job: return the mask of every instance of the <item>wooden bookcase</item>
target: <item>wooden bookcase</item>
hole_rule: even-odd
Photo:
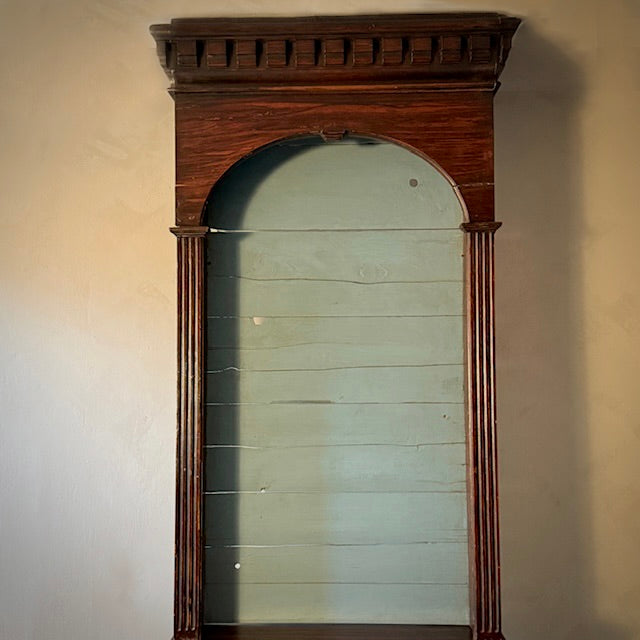
[[[501,224],[494,219],[493,150],[493,99],[519,19],[492,13],[447,14],[265,19],[181,19],[152,27],[160,61],[171,80],[170,90],[175,102],[176,154],[176,225],[172,229],[178,240],[178,408],[174,638],[178,640],[210,637],[255,640],[342,638],[501,639],[494,360],[493,261],[494,233]],[[205,291],[205,204],[213,187],[238,161],[282,139],[316,134],[329,141],[352,135],[383,139],[402,146],[436,166],[451,184],[464,209],[465,255],[467,468],[471,622],[470,626],[410,625],[203,625],[203,487]]]

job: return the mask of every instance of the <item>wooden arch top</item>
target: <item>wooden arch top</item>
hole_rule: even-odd
[[[520,19],[494,13],[456,13],[446,14],[311,17],[303,18],[227,18],[173,19],[170,24],[151,26],[161,64],[171,80],[170,90],[176,102],[176,225],[183,228],[203,225],[203,208],[211,188],[231,166],[256,150],[293,135],[318,134],[328,139],[349,133],[392,140],[425,157],[441,168],[465,203],[469,222],[493,220],[493,122],[492,101]]]

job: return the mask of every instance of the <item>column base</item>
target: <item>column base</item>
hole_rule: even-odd
[[[477,632],[477,640],[505,640],[504,635],[500,632]]]

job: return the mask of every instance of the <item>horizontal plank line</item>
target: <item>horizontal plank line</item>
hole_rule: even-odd
[[[430,318],[453,317],[464,317],[465,314],[425,314],[403,315],[392,314],[390,315],[377,315],[372,315],[263,315],[259,316],[255,315],[250,316],[246,315],[208,315],[206,319],[248,319],[252,320],[257,319],[340,319],[363,318],[393,318],[397,319],[414,318]]]
[[[220,279],[245,280],[256,282],[318,282],[343,283],[361,285],[382,285],[413,284],[439,284],[443,283],[460,284],[464,281],[460,279],[424,280],[401,280],[365,281],[345,279],[317,278],[300,277],[278,278],[261,278],[245,276],[225,275],[213,275],[208,277],[211,280]]]
[[[231,495],[314,495],[324,495],[328,496],[337,495],[346,495],[373,494],[377,495],[434,494],[466,494],[467,490],[418,490],[396,491],[333,491],[291,490],[272,490],[264,488],[259,490],[236,490],[204,491],[203,495],[208,496]],[[451,484],[464,484],[465,481],[451,482]],[[429,481],[435,484],[449,484],[436,481]]]
[[[256,450],[307,449],[326,448],[359,447],[396,447],[413,449],[431,446],[438,446],[461,445],[467,444],[463,441],[453,441],[449,442],[443,442],[407,444],[395,443],[352,443],[330,444],[298,445],[266,446],[237,445],[233,444],[205,444],[204,448],[212,449],[217,448],[226,448]]]
[[[463,363],[436,363],[434,364],[401,364],[379,365],[358,365],[320,368],[298,368],[266,369],[248,369],[231,366],[216,370],[207,370],[206,374],[216,374],[230,372],[311,372],[332,371],[362,369],[376,369],[399,368],[419,368],[444,367],[463,366]]]
[[[349,233],[372,232],[416,232],[414,231],[444,232],[457,231],[463,233],[459,227],[439,228],[378,228],[314,228],[304,229],[300,228],[290,229],[229,229],[209,228],[209,233],[214,234],[242,234],[265,233]]]
[[[455,586],[468,588],[468,582],[365,582],[361,581],[357,582],[333,581],[301,581],[297,582],[279,581],[269,581],[271,582],[238,580],[236,581],[227,581],[205,580],[206,585],[230,585],[234,586],[243,585],[353,585],[382,586]]]
[[[241,406],[254,405],[258,406],[273,405],[327,405],[336,406],[343,405],[347,406],[352,405],[395,405],[399,406],[404,405],[463,405],[464,401],[418,401],[396,402],[337,402],[326,400],[293,400],[289,401],[253,402],[205,402],[206,406]]]
[[[241,630],[237,637],[252,637],[256,639],[279,637],[283,640],[298,639],[304,635],[312,640],[342,640],[353,637],[365,638],[372,640],[395,638],[434,640],[445,638],[452,640],[468,640],[471,636],[471,628],[466,624],[458,624],[446,625],[423,623],[412,624],[387,622],[380,623],[363,620],[356,622],[302,622],[298,620],[267,622],[254,621],[248,622],[202,622],[206,638],[211,634],[217,634],[216,628],[233,630],[235,636],[235,629]]]
[[[291,548],[311,548],[334,547],[375,547],[398,546],[415,546],[441,544],[467,544],[467,540],[423,540],[421,541],[397,542],[350,543],[299,543],[265,544],[261,545],[251,544],[205,544],[204,549],[212,550],[219,549],[268,549]],[[458,529],[454,530],[433,530],[433,532],[444,533],[467,533],[467,529]]]
[[[232,351],[236,352],[247,351],[258,351],[283,349],[314,345],[319,346],[329,346],[369,346],[362,343],[346,342],[333,342],[319,341],[315,342],[306,342],[294,343],[283,345],[248,347],[222,346],[212,346],[208,347],[208,351]],[[441,366],[447,363],[441,363],[440,365],[376,365],[378,366],[395,366],[399,367],[406,366]],[[453,364],[461,364],[459,363],[450,363]]]
[[[311,640],[343,640],[347,638],[365,638],[369,640],[377,640],[393,638],[436,640],[441,637],[451,640],[468,640],[471,636],[471,627],[467,624],[444,625],[419,622],[414,624],[388,622],[372,623],[368,618],[353,622],[306,622],[294,619],[275,622],[250,621],[246,622],[213,622],[203,621],[204,638],[209,638],[218,634],[217,628],[229,633],[228,637],[233,637],[239,629],[238,637],[250,637],[256,640],[279,637],[283,640],[298,639],[306,636]]]

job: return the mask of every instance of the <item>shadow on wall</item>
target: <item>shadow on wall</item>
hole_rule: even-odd
[[[584,89],[580,71],[572,61],[537,34],[526,23],[521,27],[496,100],[496,151],[497,217],[506,224],[497,237],[497,342],[503,589],[503,616],[506,637],[514,640],[567,638],[628,640],[632,634],[597,616],[594,577],[593,540],[584,393],[582,264],[580,247],[584,226],[582,219],[582,152],[579,115]]]
[[[241,441],[237,381],[228,377],[222,383],[218,373],[239,371],[241,367],[238,356],[241,315],[237,280],[229,276],[239,272],[240,245],[246,233],[217,233],[207,235],[207,299],[206,303],[207,325],[206,367],[208,384],[206,389],[205,484],[204,513],[205,520],[204,607],[205,623],[232,623],[238,621],[239,612],[238,575],[237,569],[240,565],[239,497],[240,475],[239,445]],[[205,206],[205,220],[209,227],[225,230],[242,230],[245,214],[254,195],[264,180],[280,166],[308,150],[303,143],[309,144],[310,137],[300,138],[300,146],[292,145],[292,139],[270,145],[266,154],[263,148],[241,160],[213,187]],[[242,170],[246,162],[251,162],[252,172]],[[323,144],[319,138],[315,144]]]
[[[283,165],[308,151],[329,150],[323,141],[307,139],[302,146],[276,145],[228,173],[211,191],[206,210],[207,223],[222,232],[209,234],[207,263],[208,313],[205,532],[205,623],[301,620],[346,622],[377,615],[376,621],[411,622],[442,614],[446,623],[465,623],[468,616],[463,413],[462,406],[461,232],[456,225],[463,214],[450,186],[427,162],[396,145],[380,145],[412,160],[408,167],[394,155],[396,171],[388,171],[378,155],[376,165],[359,164],[364,150],[379,143],[352,138],[329,147],[349,145],[351,154],[316,180],[318,155],[314,153],[303,169],[287,173]],[[398,228],[382,236],[366,228],[376,212],[386,222],[396,214],[410,229],[396,247]],[[425,203],[440,204],[440,188],[454,205],[437,211],[435,229],[420,229]],[[423,392],[430,383],[448,409],[427,412]],[[422,349],[398,336],[422,324]],[[415,190],[424,174],[434,175],[441,187]],[[433,345],[449,335],[455,337],[453,349],[439,349]],[[262,185],[273,172],[281,173],[274,192]],[[434,366],[454,367],[458,374],[434,373]],[[330,235],[295,231],[299,227],[330,231]],[[436,269],[426,281],[423,269],[431,261]],[[415,480],[401,470],[417,464]],[[424,301],[404,310],[407,298]],[[383,187],[372,183],[374,165]],[[459,397],[446,390],[455,382]],[[420,261],[409,259],[419,248]],[[427,444],[447,445],[428,450]],[[425,315],[430,300],[432,316]],[[402,296],[393,295],[400,284]]]

